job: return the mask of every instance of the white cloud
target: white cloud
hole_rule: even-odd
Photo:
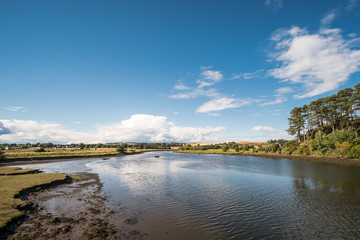
[[[165,116],[157,116],[142,114],[131,115],[129,119],[110,125],[98,126],[93,133],[87,133],[70,130],[59,124],[55,123],[40,122],[28,120],[0,120],[0,142],[15,142],[19,143],[30,142],[43,142],[66,143],[76,142],[93,143],[101,142],[105,143],[114,142],[122,142],[135,141],[139,142],[188,141],[200,141],[205,137],[213,133],[227,130],[223,127],[180,127],[171,122]]]
[[[270,101],[266,102],[264,102],[260,101],[259,104],[261,106],[273,105],[282,103],[283,102],[287,101],[287,97],[282,96],[285,95],[289,93],[293,92],[293,89],[289,87],[283,87],[275,90],[275,100]]]
[[[82,122],[76,121],[72,123],[76,124],[82,124]]]
[[[332,12],[328,13],[326,16],[321,19],[321,23],[322,27],[326,27],[330,25],[332,23],[336,16],[336,14],[333,10]]]
[[[193,88],[188,91],[180,92],[171,95],[168,97],[175,99],[189,99],[201,97],[207,97],[212,98],[211,100],[204,103],[204,104],[197,108],[196,113],[212,113],[208,116],[220,116],[219,114],[210,112],[218,111],[230,108],[237,108],[250,103],[249,101],[244,100],[237,98],[232,98],[218,92],[217,88],[207,88],[210,86],[214,85],[223,79],[223,74],[219,71],[210,70],[213,67],[201,67],[201,76],[196,82],[197,86]],[[256,72],[263,71],[265,70],[260,70]]]
[[[205,96],[206,97],[214,97],[219,96],[217,89],[213,88],[205,90],[200,88],[201,89],[197,88],[191,91],[174,94],[169,96],[170,98],[177,99],[188,99],[201,97]]]
[[[261,106],[265,106],[279,104],[288,100],[287,99],[286,97],[277,97],[275,100],[266,102],[264,103],[258,104]]]
[[[84,142],[91,137],[89,134],[68,130],[59,124],[55,123],[50,123],[33,121],[29,120],[0,120],[4,127],[10,131],[8,134],[0,134],[0,142],[58,142]]]
[[[205,69],[202,73],[202,75],[206,78],[204,79],[212,80],[216,82],[217,82],[221,80],[222,80],[223,76],[220,71],[206,70]]]
[[[198,113],[207,113],[215,111],[218,111],[231,108],[236,108],[249,104],[250,102],[245,100],[232,98],[226,97],[222,97],[224,98],[216,98],[204,103],[204,104],[199,107],[196,111]]]
[[[282,95],[293,92],[293,89],[289,87],[281,87],[283,88],[279,88],[275,90],[276,94],[276,95],[280,96],[278,95]]]
[[[242,77],[245,79],[261,78],[265,77],[264,76],[264,69],[259,69],[261,70],[258,70],[254,72],[250,73],[246,73],[242,74]]]
[[[25,112],[24,108],[22,107],[5,107],[7,108],[3,108],[6,110],[16,112],[20,111]]]
[[[352,41],[343,39],[339,29],[322,29],[313,34],[309,34],[306,30],[295,27],[290,28],[292,29],[278,31],[271,37],[276,43],[276,52],[274,56],[276,60],[282,63],[281,67],[268,71],[274,77],[295,84],[301,84],[305,88],[305,92],[295,95],[296,98],[302,98],[314,96],[333,90],[339,87],[342,83],[346,82],[351,74],[359,71],[360,63],[360,50],[356,50],[349,48]]]
[[[257,131],[272,132],[277,131],[275,128],[267,126],[256,126],[251,129],[253,131]]]
[[[210,70],[207,68],[203,68],[203,70],[201,74],[204,77],[198,80],[197,79],[198,87],[198,88],[202,88],[206,87],[211,86],[220,81],[223,79],[223,76],[221,72],[220,71],[216,71]]]
[[[190,88],[188,87],[183,84],[178,84],[174,86],[174,89],[179,90],[186,90]]]

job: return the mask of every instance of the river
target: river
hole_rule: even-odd
[[[360,168],[297,160],[277,159],[243,156],[182,154],[171,152],[149,152],[143,154],[112,158],[108,160],[89,159],[42,164],[26,165],[21,167],[38,168],[47,172],[64,172],[69,174],[79,172],[89,172],[99,174],[107,200],[106,205],[115,211],[111,221],[123,229],[123,219],[132,217],[137,219],[136,228],[146,234],[145,238],[152,239],[321,239],[360,239]]]

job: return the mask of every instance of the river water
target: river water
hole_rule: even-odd
[[[149,239],[351,239],[360,239],[360,168],[305,161],[241,156],[182,154],[171,152],[149,152],[143,154],[112,158],[108,160],[90,159],[43,164],[26,165],[21,167],[39,168],[47,172],[63,172],[67,173],[86,172],[97,173],[104,184],[103,190],[107,198],[107,206],[115,211],[111,221],[122,229],[124,218],[133,217],[138,220],[136,227]],[[160,158],[153,158],[158,154]]]

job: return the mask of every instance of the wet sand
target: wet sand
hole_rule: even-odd
[[[136,228],[137,219],[124,219],[118,223],[111,223],[111,217],[115,212],[105,205],[106,197],[102,192],[102,183],[100,182],[97,174],[82,173],[81,180],[68,184],[61,185],[55,188],[42,190],[22,197],[33,203],[32,207],[24,220],[7,238],[12,240],[19,239],[143,239],[147,236]]]

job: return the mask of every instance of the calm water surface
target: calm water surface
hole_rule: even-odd
[[[40,168],[48,172],[89,172],[98,173],[104,185],[104,193],[108,196],[107,205],[115,211],[111,221],[120,228],[124,228],[122,221],[129,217],[136,217],[138,221],[136,228],[147,234],[147,239],[360,239],[360,168],[293,160],[260,158],[256,157],[212,155],[180,154],[171,152],[150,152],[144,154],[113,158],[106,160],[92,159],[22,166]],[[161,158],[153,158],[157,154]]]

